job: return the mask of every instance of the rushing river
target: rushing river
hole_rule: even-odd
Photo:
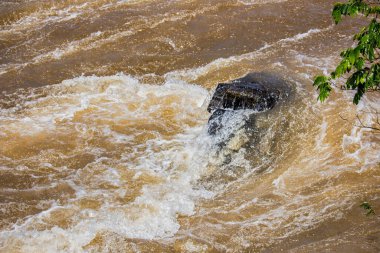
[[[330,72],[339,61],[339,52],[352,44],[352,36],[365,22],[359,19],[347,19],[338,26],[333,25],[330,15],[334,0],[37,0],[1,0],[0,9],[0,252],[281,252],[380,252],[380,132],[358,126],[357,113],[365,126],[372,126],[380,112],[379,93],[370,93],[356,106],[352,105],[352,92],[339,90],[339,84],[325,104],[319,104],[312,84],[314,75]],[[295,97],[276,115],[260,122],[263,129],[259,142],[252,142],[252,132],[239,128],[244,112],[236,114],[218,138],[207,134],[208,103],[216,84],[244,76],[247,72],[271,72],[285,79],[295,90]],[[369,201],[377,213],[368,217],[359,205],[364,201]],[[221,149],[219,137],[228,142]],[[236,133],[232,139],[224,138],[232,132]]]

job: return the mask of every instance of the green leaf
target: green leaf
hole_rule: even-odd
[[[360,206],[362,208],[367,211],[366,213],[367,217],[369,215],[375,215],[375,212],[371,205],[367,202],[363,202]]]
[[[349,0],[345,3],[336,3],[332,11],[332,16],[336,24],[339,23],[343,16],[353,16],[359,14],[366,16],[372,16],[367,26],[362,28],[360,32],[353,36],[354,41],[356,41],[357,45],[341,52],[340,56],[342,57],[341,61],[332,73],[328,76],[319,76],[315,78],[314,85],[319,92],[318,100],[323,101],[329,96],[331,89],[331,80],[339,78],[350,73],[344,86],[346,88],[356,90],[353,101],[356,105],[368,89],[380,89],[380,24],[377,20],[377,14],[380,14],[380,0],[370,6],[362,0]],[[354,69],[353,73],[350,72]]]
[[[349,54],[349,56],[348,56],[350,64],[354,65],[353,64],[355,63],[357,56],[355,51],[351,51]]]
[[[342,5],[343,4],[339,3],[335,5],[332,12],[332,15],[335,22],[337,24],[341,21],[342,13]]]
[[[361,57],[360,57],[356,59],[354,64],[356,69],[359,70],[361,70],[363,68],[364,64],[364,59]]]
[[[314,84],[312,85],[316,86],[319,91],[318,101],[324,102],[329,95],[332,89],[329,80],[326,76],[317,76],[315,79]]]

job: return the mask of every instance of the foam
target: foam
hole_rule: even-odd
[[[88,3],[84,3],[79,5],[71,5],[63,9],[58,9],[54,6],[48,9],[44,9],[34,12],[27,16],[25,16],[13,23],[9,25],[4,27],[5,29],[1,32],[6,34],[11,31],[13,32],[17,32],[37,26],[41,27],[48,23],[57,22],[62,22],[77,18],[84,13],[84,10],[88,7]]]
[[[108,31],[99,31],[91,33],[87,37],[67,43],[65,43],[51,51],[45,52],[34,57],[30,60],[21,64],[17,63],[4,64],[0,65],[0,75],[4,74],[12,70],[17,70],[25,68],[26,66],[45,62],[52,60],[58,60],[66,56],[71,55],[79,51],[85,51],[100,47],[110,43],[114,43],[121,39],[132,36],[145,29],[153,29],[160,25],[165,23],[178,21],[190,18],[196,15],[202,14],[208,11],[215,9],[216,6],[202,8],[196,12],[182,11],[177,12],[172,15],[164,14],[153,18],[156,20],[143,20],[145,24],[126,30],[119,31],[119,29]],[[74,7],[72,6],[58,12],[61,13],[56,17],[53,16],[42,20],[33,17],[34,13],[31,17],[28,16],[14,24],[12,26],[23,28],[31,26],[34,23],[42,25],[43,24],[66,21],[69,19],[73,19],[84,13],[71,13],[69,17],[61,18],[66,13],[70,13]],[[176,51],[181,51],[170,38],[163,38],[162,41],[172,47]],[[117,3],[116,5],[124,4],[132,0],[128,0],[121,3]],[[10,27],[9,30],[13,30],[17,28]],[[38,15],[44,16],[45,14],[38,13]],[[113,9],[116,6],[112,5]]]
[[[289,0],[238,0],[238,2],[244,5],[257,5],[268,4],[277,3],[286,2]]]
[[[132,161],[122,157],[120,163],[137,172],[134,177],[136,181],[142,173],[149,173],[160,179],[161,183],[144,185],[139,196],[129,204],[115,204],[112,199],[125,195],[124,184],[119,170],[104,163],[111,159],[104,157],[100,157],[70,177],[68,182],[77,194],[63,206],[52,205],[50,209],[30,217],[22,224],[8,231],[1,231],[0,236],[4,249],[11,249],[20,244],[20,252],[40,252],[41,247],[46,252],[79,252],[99,233],[104,231],[113,232],[130,238],[151,239],[172,236],[179,230],[177,215],[193,215],[196,199],[213,197],[212,193],[203,189],[194,188],[194,184],[206,169],[208,161],[208,155],[211,143],[205,127],[204,102],[209,96],[209,92],[200,87],[176,80],[168,80],[163,86],[140,84],[138,80],[128,75],[120,74],[107,77],[84,76],[65,81],[60,84],[44,88],[49,95],[33,100],[21,102],[19,115],[13,114],[11,109],[1,111],[1,120],[13,120],[6,127],[9,134],[16,133],[29,136],[45,133],[78,129],[84,134],[93,127],[90,122],[78,122],[74,119],[78,113],[83,113],[91,108],[98,108],[96,113],[85,115],[89,117],[97,117],[97,112],[108,111],[110,115],[99,114],[115,122],[127,118],[131,120],[143,118],[147,121],[156,119],[154,115],[166,108],[176,109],[179,125],[183,118],[189,118],[196,122],[195,126],[183,124],[180,131],[165,139],[159,135],[143,144],[146,152],[134,154],[140,158]],[[61,206],[77,213],[73,219],[73,223],[68,229],[55,226],[50,229],[39,231],[32,229],[48,217]],[[102,199],[103,203],[99,210],[85,209],[78,209],[74,202],[86,197]],[[103,134],[126,144],[134,137],[126,135],[121,136],[108,127],[104,126]],[[104,182],[117,189],[111,191],[97,186]],[[132,112],[127,109],[129,103],[140,103],[139,107]],[[151,98],[158,98],[163,103],[149,105]],[[171,97],[176,102],[164,102]],[[63,128],[58,123],[62,121],[66,122]],[[95,154],[98,150],[89,150]]]
[[[203,75],[212,71],[230,66],[238,63],[244,60],[250,60],[261,57],[269,50],[288,45],[289,43],[293,43],[298,42],[304,39],[319,33],[324,32],[331,30],[334,26],[329,26],[322,29],[311,29],[304,33],[300,33],[293,36],[289,38],[281,39],[273,43],[263,45],[262,47],[255,51],[240,55],[231,56],[226,58],[219,58],[203,66],[192,69],[176,70],[165,74],[165,78],[172,78],[184,80],[192,82]]]

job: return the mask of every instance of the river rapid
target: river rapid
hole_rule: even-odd
[[[2,0],[0,4],[0,252],[314,252],[380,252],[380,132],[360,127],[356,114],[365,126],[374,126],[380,112],[379,93],[368,93],[357,106],[352,105],[353,92],[340,90],[339,81],[330,98],[323,104],[317,102],[317,94],[312,85],[314,75],[330,72],[339,61],[339,51],[353,44],[352,37],[365,23],[363,19],[347,19],[336,27],[330,19],[334,0],[63,0]],[[237,112],[217,137],[207,134],[207,105],[218,82],[224,82],[243,76],[250,72],[274,73],[284,79],[295,91],[294,98],[275,115],[260,120],[260,141],[252,141],[255,135],[240,126],[247,112]],[[372,204],[376,214],[367,217],[360,205],[364,200]]]

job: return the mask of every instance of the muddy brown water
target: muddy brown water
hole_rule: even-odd
[[[173,0],[169,1],[133,0],[67,0],[63,1],[5,0],[0,3],[0,252],[380,252],[380,136],[378,131],[358,127],[357,113],[365,125],[372,126],[380,109],[379,94],[369,93],[357,107],[351,104],[353,92],[341,91],[338,86],[325,104],[318,103],[312,83],[314,75],[330,72],[339,61],[339,51],[353,44],[352,35],[366,23],[361,19],[344,20],[339,26],[333,25],[330,15],[334,0],[217,0]],[[234,134],[221,149],[207,133],[207,105],[215,85],[255,72],[276,73],[295,89],[294,98],[288,104],[256,122],[261,131],[259,142],[252,141],[252,132],[238,127],[245,112],[238,112],[218,139]],[[364,201],[371,202],[376,214],[368,217],[359,205]]]

